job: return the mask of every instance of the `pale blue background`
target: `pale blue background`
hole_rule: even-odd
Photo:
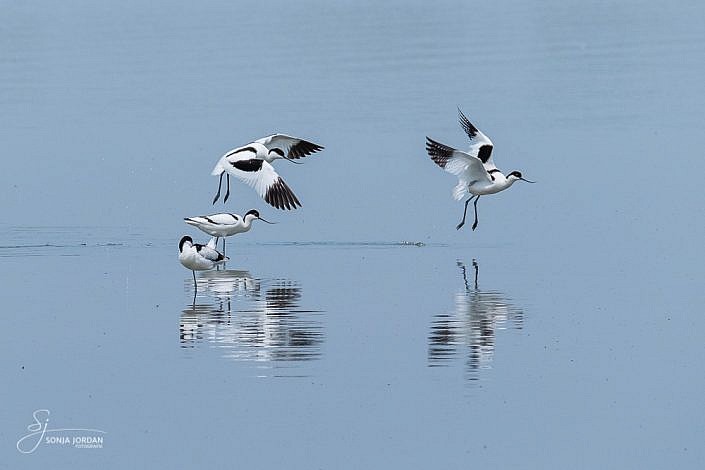
[[[133,464],[178,468],[379,468],[489,466],[493,468],[700,468],[705,464],[703,295],[703,195],[705,129],[705,6],[700,2],[350,2],[6,2],[0,2],[0,139],[3,153],[0,183],[4,316],[0,426],[0,468],[124,468]],[[180,219],[225,208],[241,213],[253,207],[280,224],[260,227],[232,242],[230,269],[246,269],[266,287],[283,281],[297,285],[301,295],[289,320],[322,332],[315,359],[285,363],[226,358],[214,338],[202,337],[187,349],[179,340],[180,317],[191,305],[191,275],[176,262],[178,238],[185,233],[205,239]],[[222,152],[272,132],[284,132],[314,140],[327,148],[298,167],[279,161],[277,167],[305,206],[296,212],[279,212],[263,204],[249,188],[235,184],[229,205],[209,205],[218,183],[209,173]],[[449,198],[454,179],[431,163],[424,151],[425,135],[462,148],[467,142],[455,119],[457,105],[494,141],[496,163],[505,171],[517,169],[538,184],[517,184],[505,193],[481,199],[478,231],[454,231],[463,207]],[[472,258],[480,263],[479,290],[496,292],[523,314],[523,325],[497,324],[492,358],[481,371],[467,372],[464,345],[441,367],[429,367],[429,337],[436,316],[452,313],[465,288],[457,261],[471,267]],[[45,447],[23,456],[14,447],[37,408],[51,408],[53,425],[106,429],[106,448],[94,451]],[[233,321],[257,314],[250,298],[233,298]],[[196,300],[206,311],[220,308],[213,292],[203,291]],[[400,241],[424,241],[422,248],[390,245]]]

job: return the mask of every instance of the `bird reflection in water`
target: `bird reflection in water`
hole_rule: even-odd
[[[305,361],[319,358],[324,337],[320,317],[321,311],[301,308],[300,304],[302,295],[300,286],[294,281],[283,279],[259,279],[252,277],[248,271],[223,270],[206,272],[199,279],[199,291],[207,292],[214,301],[210,303],[191,305],[184,310],[180,318],[180,340],[182,348],[193,348],[204,342],[221,350],[224,357],[239,361],[257,361],[266,362],[273,367],[281,367],[293,361]]]
[[[468,279],[468,270],[463,262],[458,260],[457,264],[461,271],[465,287],[455,295],[455,307],[453,312],[436,315],[433,320],[429,337],[429,367],[450,365],[456,357],[461,356],[465,358],[469,380],[478,380],[480,370],[490,368],[495,348],[496,336],[498,330],[523,328],[523,311],[512,305],[501,292],[481,290],[478,286],[478,264],[474,259],[472,264],[474,271],[471,282]]]

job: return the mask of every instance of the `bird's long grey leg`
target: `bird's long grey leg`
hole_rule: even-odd
[[[223,254],[224,258],[226,254],[226,241],[224,236],[223,238]]]
[[[221,189],[222,183],[222,179],[225,172],[222,172],[220,175],[218,191],[213,200],[213,203],[211,204],[215,204],[219,198],[220,196]]]
[[[194,283],[194,302],[195,304],[195,300],[197,291],[197,284],[195,275],[195,271],[192,270],[192,272]]]
[[[479,194],[475,200],[474,204],[475,220],[472,228],[473,232],[477,226],[478,222],[477,209],[477,203],[479,200],[479,196],[480,198]]]
[[[227,186],[226,193],[223,200],[224,204],[228,200],[230,192],[230,176],[229,173],[226,177]]]
[[[466,217],[467,208],[469,203],[472,199],[476,197],[477,196],[471,196],[465,203],[463,217],[461,221],[456,227],[457,231],[458,230],[464,225]]]
[[[215,240],[215,248],[217,251],[217,246],[218,242],[220,239],[220,237],[216,237]],[[219,271],[221,265],[216,265],[215,268],[216,271]]]

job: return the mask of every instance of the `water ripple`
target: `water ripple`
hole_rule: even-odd
[[[428,359],[430,367],[447,366],[452,364],[459,358],[463,358],[468,380],[478,380],[480,371],[491,367],[496,345],[497,331],[508,329],[523,329],[524,315],[522,309],[512,304],[503,293],[495,291],[487,291],[479,289],[477,284],[478,266],[474,260],[475,278],[471,288],[464,263],[458,262],[464,281],[464,288],[454,295],[455,309],[451,312],[434,315],[428,340],[429,344]]]

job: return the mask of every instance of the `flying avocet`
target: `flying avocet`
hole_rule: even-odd
[[[212,236],[216,237],[216,245],[219,238],[223,238],[223,254],[225,254],[225,237],[249,231],[254,220],[260,220],[269,224],[274,224],[260,217],[258,210],[252,209],[246,213],[244,217],[237,214],[229,213],[221,213],[204,216],[200,216],[184,218],[185,223],[193,226]]]
[[[295,160],[319,151],[324,148],[320,145],[294,137],[282,134],[275,134],[257,140],[246,145],[232,150],[223,155],[217,163],[211,174],[220,177],[218,191],[213,200],[213,205],[219,199],[223,175],[227,174],[227,189],[223,201],[227,201],[230,191],[230,175],[234,176],[250,186],[269,204],[278,209],[295,209],[301,204],[290,188],[276,172],[271,164],[275,159],[284,159],[296,164]]]
[[[493,145],[489,138],[475,127],[462,112],[458,109],[460,124],[470,139],[471,145],[467,152],[452,148],[427,137],[426,150],[433,161],[442,168],[457,177],[459,181],[453,191],[453,196],[456,200],[460,200],[468,194],[473,195],[465,201],[463,217],[455,229],[459,229],[464,225],[469,202],[474,199],[475,220],[472,226],[472,231],[476,229],[478,223],[477,210],[477,203],[481,195],[493,194],[505,190],[518,180],[535,183],[523,178],[521,172],[513,171],[505,176],[495,165],[491,156]]]
[[[226,262],[228,258],[216,250],[215,236],[210,240],[207,245],[195,244],[190,236],[183,236],[179,243],[179,260],[182,265],[188,269],[192,270],[194,285],[194,299],[197,287],[195,271],[210,270],[217,266]]]

